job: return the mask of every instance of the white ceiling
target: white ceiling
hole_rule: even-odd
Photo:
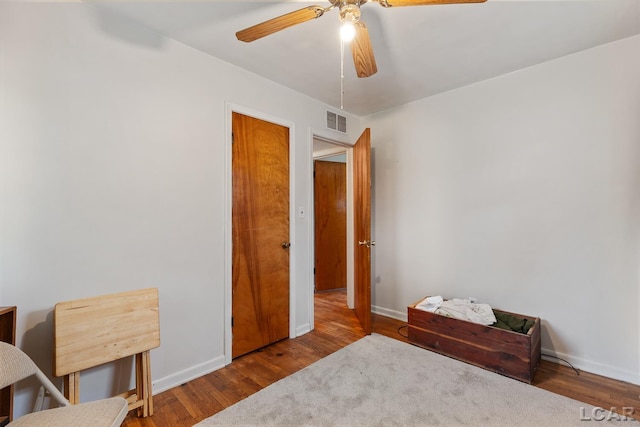
[[[362,19],[368,26],[379,72],[370,78],[356,78],[349,48],[345,51],[344,110],[362,116],[404,104],[408,102],[467,85],[640,33],[640,0],[489,0],[485,3],[475,4],[384,8],[374,2],[362,5]],[[178,1],[113,2],[99,3],[100,11],[121,14],[171,38],[338,108],[340,104],[340,49],[338,12],[334,9],[318,19],[295,26],[251,43],[240,42],[235,37],[236,31],[277,16],[314,4],[328,6],[329,2],[271,1],[250,2],[242,1],[225,2],[211,0],[198,2]]]

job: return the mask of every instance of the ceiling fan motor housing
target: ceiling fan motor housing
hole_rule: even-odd
[[[353,24],[357,23],[360,19],[361,13],[359,3],[358,1],[349,1],[347,0],[340,3],[340,9],[339,13],[341,22],[346,23],[348,22]]]

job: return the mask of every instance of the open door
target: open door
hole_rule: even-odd
[[[371,182],[370,159],[370,129],[366,128],[353,148],[354,224],[354,237],[355,242],[354,255],[354,307],[356,315],[360,322],[364,331],[368,335],[372,333],[371,314],[371,247],[376,244],[371,239]]]

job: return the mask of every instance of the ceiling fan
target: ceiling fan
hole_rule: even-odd
[[[339,17],[344,29],[351,26],[353,40],[350,45],[358,78],[369,77],[377,72],[377,67],[366,25],[360,19],[361,14],[360,7],[369,2],[375,2],[386,8],[390,7],[474,3],[481,3],[488,0],[329,0],[330,4],[327,8],[315,5],[306,7],[260,23],[237,32],[236,36],[239,41],[251,42],[295,25],[321,17],[325,13],[335,8],[339,8]]]

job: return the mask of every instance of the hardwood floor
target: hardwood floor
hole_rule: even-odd
[[[315,330],[298,338],[284,340],[236,359],[229,365],[214,372],[154,396],[154,416],[146,418],[137,418],[132,411],[122,425],[126,427],[142,426],[147,427],[174,427],[191,426],[267,386],[362,338],[364,335],[352,310],[347,309],[345,291],[317,293],[315,300]],[[585,372],[577,375],[571,368],[542,360],[535,377],[535,386],[597,406],[608,409],[614,407],[623,412],[622,408],[635,408],[640,414],[640,386],[613,380]],[[373,314],[373,332],[403,341],[408,341],[401,333],[406,334],[405,322]]]

